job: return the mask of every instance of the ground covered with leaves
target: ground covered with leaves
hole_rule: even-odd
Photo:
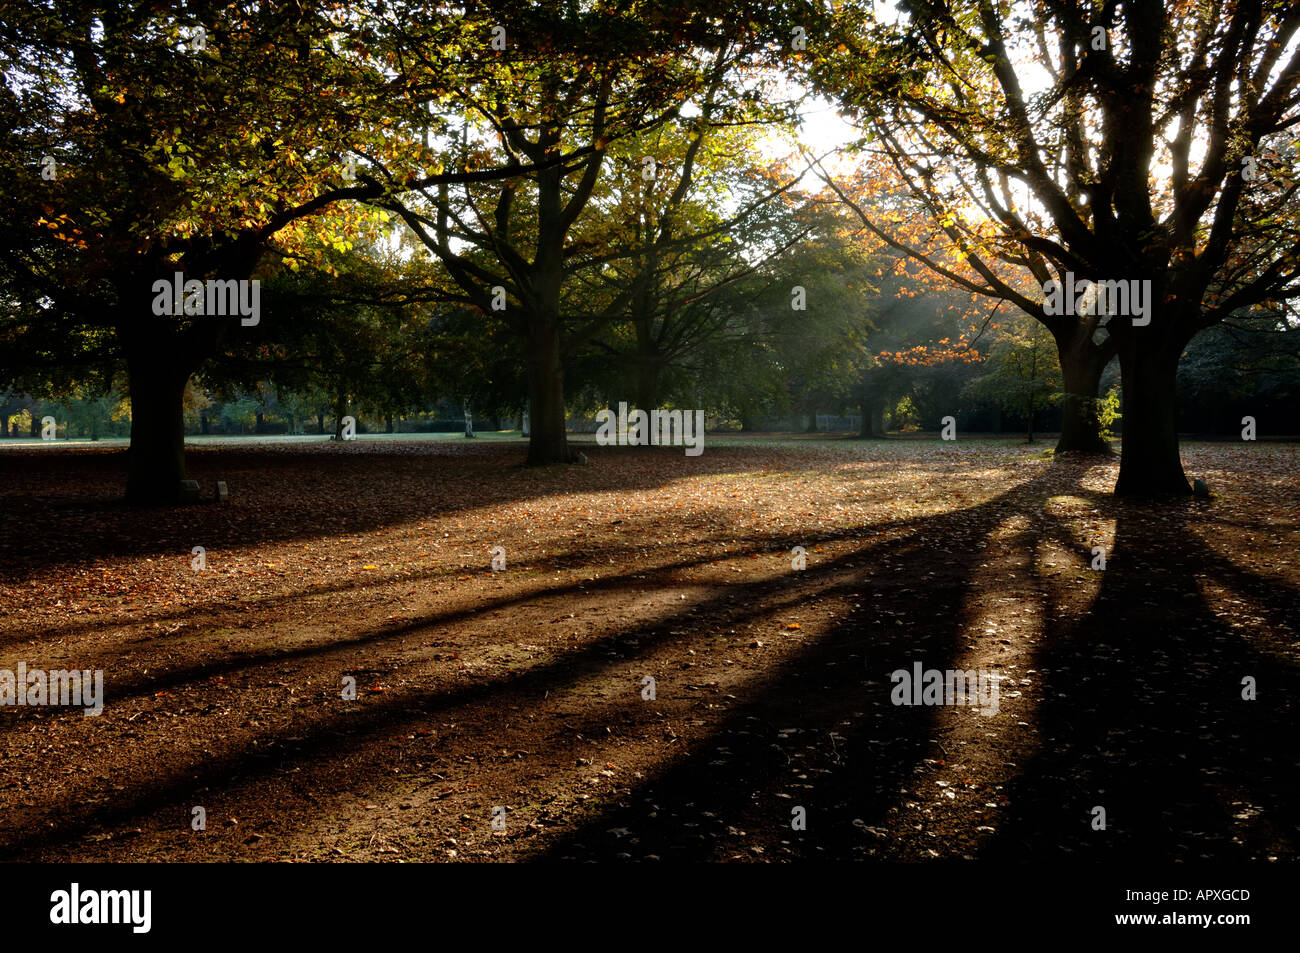
[[[0,860],[723,860],[1115,857],[1295,859],[1299,824],[1300,450],[1295,445],[1197,444],[1183,450],[1187,471],[1210,482],[1215,498],[1154,505],[1114,500],[1117,458],[1052,459],[1038,447],[979,440],[710,440],[702,457],[671,448],[584,448],[591,465],[525,470],[522,442],[419,440],[206,447],[189,452],[191,473],[206,489],[227,480],[229,503],[135,511],[123,507],[121,449],[0,450],[0,669],[103,669],[106,702],[99,717],[64,707],[0,707]],[[1000,673],[997,714],[966,706],[893,705],[890,672],[923,667]],[[504,548],[505,569],[492,570],[493,547]]]

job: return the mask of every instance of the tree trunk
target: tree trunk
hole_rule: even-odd
[[[394,421],[393,414],[390,412],[385,415],[385,433],[390,434],[394,434]]]
[[[567,442],[559,320],[536,317],[528,322],[529,346],[528,376],[529,392],[529,450],[527,461],[528,466],[537,466],[571,462]]]
[[[1158,348],[1128,348],[1120,354],[1122,392],[1122,451],[1120,471],[1114,493],[1121,496],[1162,496],[1191,494],[1191,488],[1182,468],[1176,424],[1176,373],[1182,347],[1167,346]]]
[[[881,398],[873,398],[862,401],[860,409],[862,417],[859,432],[859,439],[878,439],[886,437],[883,425],[883,417],[885,409],[885,401]]]
[[[658,381],[659,367],[649,355],[638,355],[635,373],[636,382],[635,389],[635,406],[647,412],[657,407],[658,393]]]
[[[1026,422],[1027,431],[1026,444],[1034,444],[1034,427],[1035,401],[1031,392],[1027,402],[1027,424]]]
[[[186,479],[184,456],[183,396],[190,373],[150,353],[128,357],[127,363],[131,412],[131,423],[126,500],[133,505],[162,505],[176,503],[179,499],[181,481]]]
[[[1096,454],[1114,454],[1108,441],[1103,438],[1098,411],[1098,392],[1102,373],[1111,356],[1111,351],[1097,346],[1089,339],[1082,342],[1057,343],[1064,390],[1060,439],[1054,453],[1077,452]]]

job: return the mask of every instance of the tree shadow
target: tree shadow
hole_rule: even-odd
[[[1031,665],[1041,673],[1042,697],[1034,716],[1039,748],[1007,790],[1010,799],[996,834],[980,853],[982,858],[1041,859],[1072,854],[1138,860],[1244,860],[1296,854],[1300,806],[1300,774],[1293,748],[1300,721],[1300,670],[1264,646],[1247,629],[1235,628],[1205,603],[1203,580],[1224,580],[1253,600],[1294,651],[1296,637],[1275,626],[1300,619],[1300,598],[1294,590],[1222,561],[1190,529],[1198,510],[1194,501],[1139,506],[1110,500],[1116,514],[1115,542],[1097,598],[1081,618],[1048,619],[1050,637],[1042,640]],[[1255,678],[1258,700],[1243,700],[1243,678]],[[1104,808],[1105,829],[1094,829],[1096,807]]]
[[[888,673],[896,668],[954,668],[971,621],[965,616],[971,594],[992,575],[980,565],[985,544],[1006,521],[1032,517],[1014,545],[1080,547],[1064,522],[1044,514],[1044,502],[1079,470],[1056,467],[970,508],[825,537],[862,544],[788,576],[719,586],[693,606],[618,629],[538,666],[477,683],[412,688],[350,711],[323,696],[311,719],[261,734],[256,744],[213,757],[185,748],[161,770],[142,771],[110,808],[77,803],[75,791],[42,805],[49,825],[8,838],[2,856],[14,858],[67,848],[95,826],[132,823],[186,803],[199,788],[227,800],[292,789],[271,775],[286,772],[329,796],[367,784],[382,793],[393,783],[379,753],[394,735],[427,723],[431,715],[528,707],[545,714],[547,701],[617,657],[644,669],[643,655],[666,648],[685,654],[707,621],[736,625],[765,621],[821,600],[844,600],[855,608],[754,677],[731,704],[716,686],[694,685],[691,703],[717,725],[691,749],[658,758],[649,777],[616,794],[535,854],[542,859],[859,859],[890,855],[880,835],[921,765],[943,752],[939,709],[892,706]],[[1196,503],[1144,508],[1078,487],[1068,488],[1116,518],[1115,542],[1096,598],[1082,614],[1044,598],[1044,630],[1029,665],[1039,671],[1040,699],[1027,712],[1039,744],[1004,789],[1009,799],[979,856],[1002,859],[1070,854],[1149,859],[1249,858],[1295,854],[1300,774],[1288,747],[1296,726],[1297,668],[1251,630],[1234,628],[1207,605],[1203,582],[1216,579],[1250,599],[1276,635],[1300,606],[1295,590],[1219,559],[1196,535]],[[425,628],[459,624],[468,616],[458,609],[371,630],[337,644],[306,647],[288,658],[326,672],[355,661],[355,646],[387,644]],[[154,672],[124,687],[134,694],[287,663],[284,651]],[[594,725],[614,717],[653,731],[655,704],[629,695],[583,709]],[[600,580],[605,591],[649,589],[715,556],[657,564],[648,574]],[[471,610],[575,596],[574,585],[548,585]],[[304,808],[281,821],[284,831],[320,818]],[[1244,676],[1256,678],[1259,700],[1241,700]],[[1091,830],[1093,806],[1107,809],[1107,830]],[[807,831],[791,831],[793,809],[807,809]],[[1034,572],[1041,593],[1059,585]],[[952,855],[956,834],[934,843]],[[555,741],[549,754],[566,751],[571,742]]]
[[[562,836],[538,856],[543,860],[604,860],[655,857],[666,860],[783,859],[853,860],[877,856],[881,846],[877,826],[885,821],[925,758],[940,756],[938,708],[892,705],[889,672],[921,662],[924,668],[952,669],[964,638],[966,608],[986,538],[1013,513],[1040,510],[1051,489],[1050,471],[974,507],[925,518],[925,539],[910,537],[877,545],[865,551],[874,568],[842,584],[840,592],[862,593],[861,605],[759,682],[697,750],[687,752],[576,830]],[[886,556],[907,560],[910,572],[897,575],[878,566]],[[798,807],[806,810],[807,830],[794,832],[792,825]],[[932,561],[934,538],[945,540],[945,561]],[[926,565],[941,567],[942,575],[927,579]]]
[[[910,522],[913,534],[877,543],[779,579],[722,587],[706,600],[705,609],[732,621],[770,617],[773,606],[797,607],[812,588],[818,596],[861,594],[864,583],[854,568],[864,554],[921,562],[927,555],[920,531],[944,535],[961,561],[948,576],[923,590],[909,573],[880,578],[876,596],[758,683],[751,699],[731,711],[704,749],[670,771],[665,784],[683,811],[713,791],[723,803],[719,818],[767,807],[785,787],[776,768],[797,761],[810,778],[820,769],[832,776],[817,792],[826,812],[842,814],[841,833],[861,834],[851,821],[885,811],[900,782],[929,747],[935,714],[931,709],[898,709],[889,704],[887,673],[921,657],[929,666],[946,667],[961,628],[960,609],[981,539],[1003,516],[1005,497],[1034,492],[1031,482],[999,498],[968,509]],[[608,664],[609,650],[631,660],[651,649],[675,644],[683,653],[696,634],[683,626],[699,623],[681,610],[607,636],[544,665],[484,683],[435,691],[413,689],[349,712],[325,698],[309,724],[295,723],[254,743],[258,747],[200,759],[191,751],[186,764],[143,774],[108,808],[80,803],[72,791],[66,800],[47,804],[47,826],[9,839],[2,854],[14,858],[70,844],[96,826],[125,823],[184,804],[196,789],[213,788],[223,797],[253,790],[273,772],[301,770],[327,787],[360,784],[357,761],[375,744],[426,722],[432,714],[462,711],[467,706],[539,705],[587,672]],[[702,845],[680,838],[685,823],[669,824],[664,813],[661,850],[680,856],[698,856]],[[873,615],[882,599],[898,613],[912,616],[906,626],[873,631]],[[158,675],[130,688],[136,691],[195,679],[208,671]],[[632,691],[624,706],[638,717],[651,717]],[[340,782],[335,765],[349,761],[352,773]],[[245,664],[283,664],[279,654]],[[385,640],[397,635],[376,630],[365,638]],[[302,653],[317,658],[332,649]],[[827,834],[819,834],[830,847],[837,842]],[[164,763],[177,765],[175,752]]]

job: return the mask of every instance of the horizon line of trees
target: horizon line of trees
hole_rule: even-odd
[[[197,384],[216,393],[250,393],[268,381],[341,419],[355,405],[398,414],[439,394],[469,409],[530,407],[529,464],[571,463],[565,428],[569,409],[627,396],[637,404],[709,404],[734,417],[856,406],[866,437],[883,435],[889,414],[955,415],[963,400],[1036,427],[1061,407],[1060,451],[1106,452],[1114,389],[1104,383],[1118,361],[1124,447],[1116,493],[1157,496],[1190,493],[1177,448],[1189,399],[1231,407],[1293,403],[1300,260],[1295,127],[1300,121],[1300,12],[1279,0],[1205,7],[1190,0],[1134,0],[1119,6],[904,2],[882,13],[874,3],[567,3],[535,7],[488,0],[455,8],[372,0],[164,7],[113,0],[95,5],[11,3],[0,39],[0,387],[35,395],[127,393],[131,404],[127,499],[140,503],[175,502],[185,471],[186,402]],[[189,280],[261,281],[263,312],[252,324],[197,315],[153,316],[154,284],[179,272]],[[1153,290],[1145,323],[1082,306],[1060,314],[1044,302],[1049,282],[1079,279],[1139,281]],[[802,143],[776,158],[769,140],[793,137],[808,89],[834,101],[863,135],[840,152],[849,172]]]
[[[979,361],[927,362],[923,357],[869,369],[848,365],[834,387],[787,388],[774,399],[729,405],[703,382],[666,390],[667,406],[687,406],[687,393],[703,399],[699,406],[720,426],[748,431],[818,429],[818,416],[860,420],[860,437],[880,436],[889,431],[939,431],[941,417],[953,415],[961,432],[1061,434],[1066,397],[1050,339],[1039,327],[1023,324],[991,333]],[[1240,436],[1242,417],[1254,418],[1259,439],[1300,437],[1296,408],[1300,401],[1300,331],[1277,334],[1223,327],[1192,343],[1179,371],[1179,432],[1227,437]],[[216,388],[193,381],[185,394],[185,434],[338,434],[339,421],[329,375],[307,373],[288,376],[304,386],[287,386],[269,378],[245,388],[231,380]],[[404,389],[371,377],[345,396],[344,412],[356,418],[358,433],[451,432],[462,430],[467,411],[478,430],[521,431],[527,400],[494,401],[486,391],[469,404],[464,396],[414,384]],[[44,417],[54,416],[60,437],[90,439],[130,436],[131,405],[120,377],[99,389],[83,384],[63,393],[26,394],[0,391],[0,438],[39,438]],[[566,406],[566,421],[593,418],[596,410],[622,401],[648,409],[652,406],[595,381],[583,386]],[[1113,360],[1101,376],[1100,420],[1109,438],[1119,422],[1120,377]],[[869,385],[881,396],[875,404],[876,430],[859,395]],[[419,378],[419,364],[383,368],[385,374]],[[500,393],[525,394],[522,379]],[[393,393],[407,394],[407,403],[391,403]]]

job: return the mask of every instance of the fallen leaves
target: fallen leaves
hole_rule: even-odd
[[[247,781],[208,776],[252,827],[264,810],[312,786],[341,828],[356,822],[338,800],[330,758],[312,759],[298,749],[335,741],[378,817],[404,804],[407,818],[441,806],[456,813],[500,788],[563,795],[567,811],[589,789],[595,806],[608,790],[637,792],[680,759],[706,759],[741,796],[799,797],[837,785],[846,766],[889,764],[898,737],[862,688],[862,652],[892,639],[899,653],[939,629],[961,650],[1035,653],[1043,624],[1026,597],[1051,601],[1055,627],[1071,623],[1082,584],[1111,577],[1079,569],[1092,546],[1109,544],[1121,508],[1128,542],[1181,532],[1217,555],[1197,567],[1207,616],[1260,647],[1281,631],[1261,587],[1295,581],[1298,504],[1295,451],[1277,447],[1194,446],[1187,459],[1221,494],[1208,508],[1151,512],[1112,501],[1113,461],[1080,470],[977,441],[942,450],[914,441],[731,445],[718,441],[703,455],[595,451],[591,468],[534,472],[518,468],[518,447],[471,447],[458,454],[412,447],[373,452],[261,451],[232,506],[162,510],[147,521],[113,507],[102,454],[74,452],[40,459],[50,486],[39,493],[23,458],[0,495],[7,516],[0,542],[0,643],[11,656],[110,660],[139,694],[102,720],[48,718],[4,738],[3,809],[30,820],[96,791],[92,770],[117,770],[140,761],[181,778],[229,758],[268,769]],[[1028,759],[1005,746],[1039,729],[1031,709],[1072,690],[1059,670],[1035,683],[1007,681],[993,768],[957,762],[969,751],[942,735],[953,764],[935,760],[946,786],[908,782],[915,796],[880,795],[907,823],[929,825],[913,844],[950,853],[950,839],[992,833],[987,806],[1006,802],[998,786]],[[836,730],[775,732],[729,718],[756,702],[754,686],[769,678],[786,687],[798,722]],[[888,849],[875,832],[902,830],[897,820],[844,804],[868,850]],[[1175,653],[1129,681],[1139,695],[1187,660]],[[1185,605],[1154,588],[1134,604],[1152,619]],[[366,697],[351,708],[337,697],[339,672],[354,673]],[[407,800],[436,763],[455,786]],[[656,703],[645,704],[627,680],[648,671],[660,677]],[[351,857],[391,850],[367,830],[339,853]],[[225,450],[193,453],[198,473],[229,469]],[[819,557],[793,573],[788,554],[796,543]],[[505,546],[510,569],[491,574],[488,548]],[[190,546],[208,548],[208,571],[190,570]],[[641,822],[609,821],[614,830],[650,838]],[[11,526],[44,526],[39,548]],[[965,742],[993,734],[977,714]],[[554,820],[531,829],[581,825],[558,809]],[[750,768],[770,751],[779,775]],[[792,655],[812,681],[790,683]],[[1107,572],[1127,572],[1120,546]],[[575,745],[593,766],[572,770]],[[1074,692],[1064,705],[1088,705],[1088,692]],[[1103,665],[1119,650],[1100,646],[1095,657]],[[466,838],[458,848],[468,857],[483,848]],[[964,616],[954,593],[981,608]],[[939,611],[965,621],[949,630]],[[954,813],[938,825],[935,805]]]

